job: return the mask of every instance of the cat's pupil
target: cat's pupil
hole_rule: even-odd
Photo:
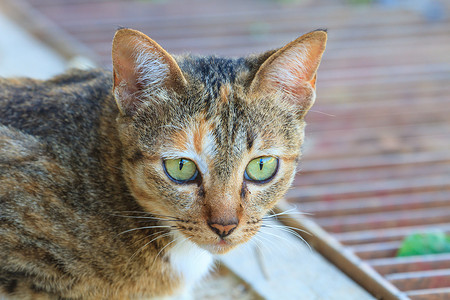
[[[260,170],[262,170],[264,163],[262,158],[260,158],[259,167]]]
[[[182,159],[180,159],[179,166],[179,170],[181,171],[183,167],[184,163],[184,160]]]

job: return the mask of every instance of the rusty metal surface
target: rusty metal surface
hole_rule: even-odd
[[[318,75],[318,100],[307,118],[308,124],[304,158],[294,186],[288,194],[288,201],[297,205],[301,211],[310,213],[315,221],[412,299],[450,299],[450,258],[448,254],[406,258],[395,258],[401,240],[410,233],[441,230],[450,234],[450,5],[444,1],[380,1],[365,5],[350,5],[360,1],[276,1],[236,0],[215,2],[204,0],[189,1],[173,0],[159,1],[79,0],[25,0],[29,5],[73,38],[96,54],[100,65],[109,67],[111,39],[116,28],[120,26],[131,27],[145,32],[170,52],[215,53],[225,55],[240,55],[278,47],[305,32],[318,28],[329,28],[329,44]],[[381,2],[392,3],[383,6]]]

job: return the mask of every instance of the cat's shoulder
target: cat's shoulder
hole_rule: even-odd
[[[106,109],[114,110],[114,101],[111,93],[112,83],[112,72],[96,69],[91,70],[71,70],[48,80],[37,80],[25,78],[5,79],[0,79],[0,125],[12,127],[31,135],[66,143],[73,143],[84,140],[92,134],[92,130],[96,127],[102,111]]]
[[[4,126],[0,125],[0,210],[5,213],[0,217],[8,219],[11,212],[12,207],[29,206],[35,199],[34,195],[39,195],[46,187],[48,183],[48,172],[49,168],[54,169],[55,164],[46,154],[45,145],[35,137],[9,126]],[[13,214],[15,219],[20,210]]]
[[[110,92],[112,84],[112,76],[111,72],[99,69],[83,70],[73,69],[47,80],[43,80],[27,78],[0,78],[0,109],[18,109],[22,106],[35,106],[54,102],[64,104],[76,98],[80,98],[89,99],[89,96],[101,95]]]
[[[42,177],[44,169],[52,164],[52,159],[47,155],[46,144],[42,142],[36,137],[9,126],[4,126],[0,124],[0,178],[1,186],[0,191],[10,191],[9,187],[15,189],[25,182],[37,181],[38,177]]]
[[[0,124],[0,166],[11,164],[16,161],[16,165],[19,162],[28,161],[37,155],[39,155],[41,151],[42,145],[36,137],[22,132],[16,129],[9,126],[4,126]]]

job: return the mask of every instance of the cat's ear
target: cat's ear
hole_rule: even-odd
[[[124,28],[117,31],[113,40],[112,53],[114,84],[113,89],[116,100],[120,110],[124,114],[128,115],[133,113],[138,107],[142,100],[142,94],[160,89],[172,89],[180,93],[186,85],[186,81],[178,65],[172,56],[168,53],[159,45],[151,39],[139,31]]]
[[[298,38],[277,51],[267,58],[259,68],[250,86],[250,92],[257,96],[263,93],[277,94],[284,99],[296,106],[301,116],[307,112],[314,102],[315,98],[315,91],[316,73],[320,63],[322,55],[325,49],[327,38],[327,32],[322,30],[317,30],[304,35]]]

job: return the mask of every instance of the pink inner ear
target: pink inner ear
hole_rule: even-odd
[[[273,93],[286,103],[292,104],[301,116],[305,115],[314,102],[315,98],[315,94],[316,72],[326,45],[326,33],[322,31],[315,31],[307,34],[290,43],[273,54],[262,64],[255,77],[250,88],[251,93],[254,93],[256,100],[263,93]]]
[[[115,64],[114,73],[114,87],[117,87],[121,85],[127,89],[129,94],[132,94],[138,91],[138,84],[137,75],[135,69],[134,62],[128,58],[118,57]]]
[[[186,82],[179,67],[173,57],[155,42],[141,32],[130,29],[121,29],[117,31],[113,41],[112,54],[114,74],[114,93],[119,106],[124,113],[132,113],[145,99],[140,98],[141,91],[157,91],[160,89],[172,89],[178,92],[182,91],[185,86]]]
[[[313,89],[315,86],[316,70],[320,61],[320,53],[315,49],[309,45],[293,45],[290,49],[287,49],[272,61],[272,63],[268,66],[268,70],[266,74],[266,78],[269,82],[273,82],[279,88],[280,86],[289,93],[294,94],[299,93],[301,89],[305,87],[305,84],[309,84]]]

